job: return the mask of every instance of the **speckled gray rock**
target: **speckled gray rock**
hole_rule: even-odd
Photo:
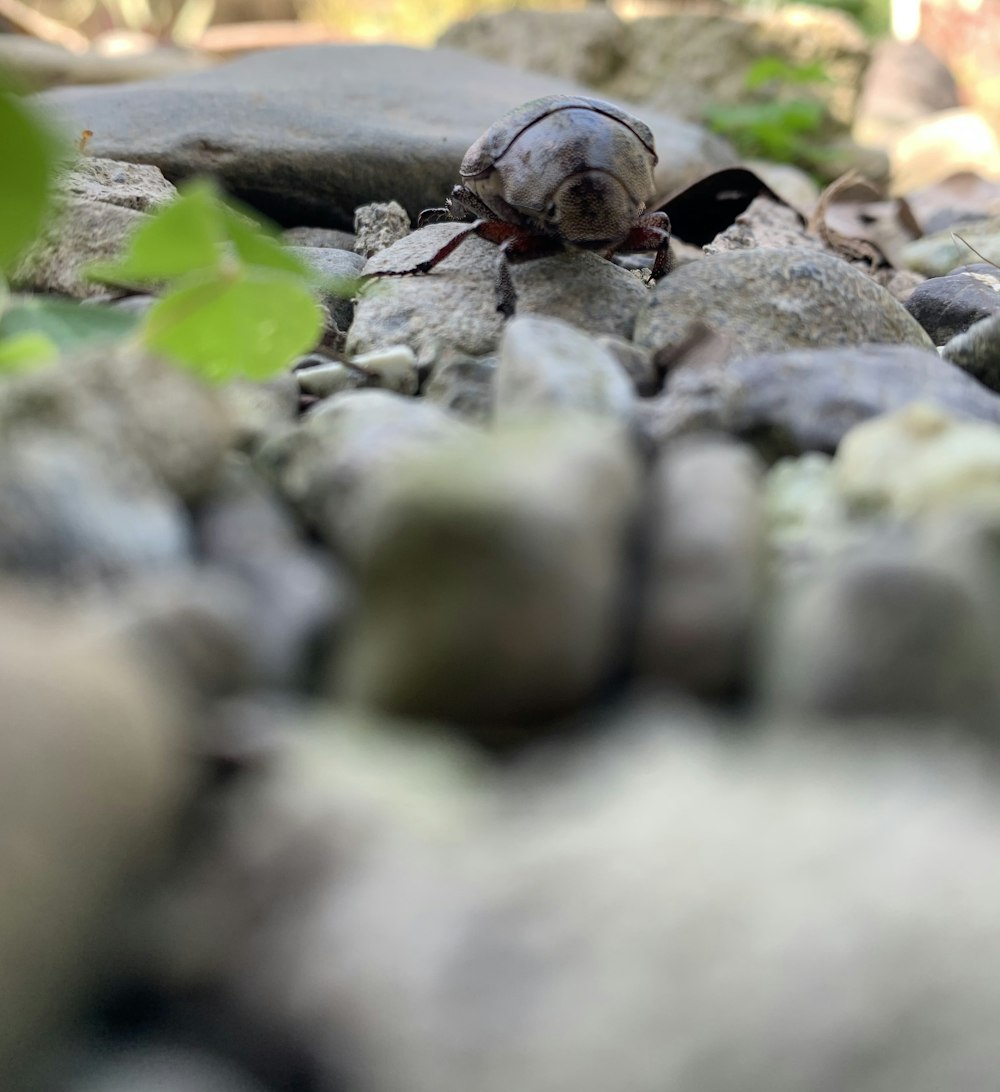
[[[151,472],[165,487],[185,501],[194,502],[215,484],[234,434],[220,396],[181,369],[124,345],[116,349],[89,350],[57,367],[12,377],[0,386],[0,442],[37,430],[49,430],[77,438],[126,470],[132,463]]]
[[[174,947],[162,955],[167,970],[201,983],[208,972],[223,996],[303,1042],[322,1088],[357,1087],[370,1092],[607,1092],[694,1089],[721,1092],[843,1092],[847,1072],[852,1092],[940,1092],[944,1088],[992,1092],[999,1063],[1000,995],[993,970],[1000,957],[1000,892],[989,882],[1000,845],[993,758],[956,740],[938,748],[875,723],[865,736],[803,730],[746,735],[656,707],[605,722],[599,738],[488,782],[466,754],[442,754],[442,743],[330,717],[289,741],[258,776],[244,780],[223,802],[222,827],[175,901]],[[292,862],[296,898],[268,897],[287,884]]]
[[[923,559],[903,543],[875,541],[860,551],[860,556],[848,556],[808,582],[791,589],[773,615],[761,677],[762,697],[768,706],[794,716],[899,717],[908,725],[959,725],[994,734],[1000,713],[1000,661],[994,652],[996,633],[988,612],[999,604],[988,580],[973,588],[958,574]]]
[[[354,219],[355,241],[354,248],[357,254],[366,259],[394,244],[409,234],[412,229],[409,216],[398,202],[374,203],[362,206],[355,210]]]
[[[372,512],[378,505],[382,491],[417,453],[457,437],[467,426],[434,404],[375,389],[344,391],[323,401],[297,425],[270,439],[256,454],[255,464],[329,543],[355,563],[366,556],[371,529]]]
[[[916,286],[905,301],[905,306],[929,334],[935,345],[943,345],[951,338],[966,331],[975,323],[1000,310],[1000,268],[983,263],[977,263],[956,270],[947,276],[930,279]]]
[[[639,467],[623,428],[576,417],[568,421],[547,420],[538,426],[479,432],[411,460],[382,491],[381,504],[372,512],[368,551],[362,566],[360,612],[356,631],[348,635],[337,683],[349,700],[405,715],[452,720],[494,742],[520,737],[540,717],[560,713],[593,696],[616,664],[626,604],[630,533],[639,502]]]
[[[635,661],[640,674],[711,698],[733,693],[746,679],[752,630],[764,591],[765,551],[761,466],[751,449],[723,439],[694,437],[672,444],[661,456],[653,472],[647,509],[649,548],[639,596],[639,619]]]
[[[251,453],[269,436],[289,425],[297,418],[300,399],[300,389],[295,375],[285,374],[264,382],[236,379],[224,384],[218,391],[233,429],[233,446]]]
[[[639,403],[645,429],[656,443],[701,428],[712,428],[751,439],[767,458],[806,451],[833,451],[847,432],[857,423],[917,401],[929,401],[956,414],[1000,424],[1000,398],[934,352],[904,345],[868,345],[828,349],[806,349],[736,358],[718,364],[681,366],[669,376],[662,396]]]
[[[147,217],[134,209],[101,201],[71,197],[64,200],[60,210],[45,227],[41,236],[28,250],[13,270],[10,278],[12,287],[25,291],[58,293],[80,299],[103,295],[107,289],[104,285],[86,278],[83,270],[92,262],[112,260],[120,257],[124,250],[128,237]]]
[[[680,268],[659,283],[639,313],[635,330],[635,342],[665,353],[677,349],[700,324],[730,343],[730,354],[744,356],[767,351],[881,342],[931,347],[930,339],[908,312],[889,293],[846,262],[829,255],[794,248],[750,250],[716,254]]]
[[[796,210],[764,196],[755,199],[745,211],[737,216],[734,222],[704,248],[706,254],[760,248],[779,249],[802,247],[816,251],[825,251],[825,246],[820,238],[807,232],[801,216]]]
[[[586,94],[578,85],[501,66],[452,50],[425,50],[396,46],[320,45],[259,52],[206,72],[139,83],[125,88],[66,88],[43,93],[38,99],[73,133],[85,127],[95,131],[89,147],[98,156],[157,164],[171,181],[203,172],[219,175],[227,190],[284,223],[351,228],[355,207],[374,201],[398,200],[413,218],[424,208],[441,204],[454,182],[464,152],[498,117],[521,102],[552,93]],[[660,157],[657,188],[666,193],[735,158],[729,146],[703,128],[668,115],[645,112],[643,119],[654,133]]]
[[[942,349],[942,356],[993,390],[1000,390],[1000,310],[976,322],[964,332],[953,337]]]
[[[375,278],[357,302],[354,323],[348,335],[347,352],[359,353],[401,342],[411,346],[423,366],[451,354],[478,356],[494,353],[504,324],[496,309],[495,280],[496,246],[476,237],[470,237],[428,274]],[[592,253],[569,252],[511,266],[519,314],[542,314],[560,318],[589,333],[631,337],[637,311],[646,297],[646,288],[636,276]],[[447,223],[427,226],[374,257],[365,267],[365,275],[407,270],[434,255],[463,226]]]
[[[191,711],[123,646],[111,642],[66,605],[46,611],[4,589],[0,609],[0,692],[4,693],[0,739],[0,951],[3,985],[0,991],[0,1087],[33,1090],[29,1075],[33,1063],[50,1060],[60,1022],[77,1017],[99,984],[109,983],[122,963],[127,908],[148,889],[156,871],[162,866],[187,795],[185,748]]]
[[[166,180],[158,168],[152,165],[123,162],[81,155],[74,161],[58,182],[59,190],[71,197],[110,204],[145,212],[152,211],[177,197],[176,188]]]
[[[610,352],[576,328],[557,319],[521,314],[506,322],[501,340],[495,390],[495,416],[498,423],[576,412],[629,423],[634,412],[635,396],[630,379]]]

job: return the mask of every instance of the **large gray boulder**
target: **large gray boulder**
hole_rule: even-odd
[[[79,87],[54,89],[37,96],[40,104],[53,111],[72,133],[87,128],[95,133],[88,146],[94,155],[158,165],[171,181],[206,172],[220,177],[231,192],[285,223],[352,228],[355,207],[374,201],[398,200],[413,217],[424,207],[440,205],[457,178],[457,168],[466,149],[498,117],[521,102],[552,93],[586,94],[577,83],[531,74],[449,50],[426,51],[399,46],[319,45],[261,52],[209,71],[115,87]],[[695,124],[643,111],[643,118],[652,128],[660,154],[659,187],[664,193],[734,160],[726,144]]]

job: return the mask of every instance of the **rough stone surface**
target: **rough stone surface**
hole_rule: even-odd
[[[765,548],[761,466],[750,448],[717,438],[692,437],[670,446],[660,457],[652,475],[648,505],[648,559],[639,596],[639,619],[635,661],[641,675],[708,697],[731,694],[744,684],[748,669],[747,657],[757,610],[762,602]]]
[[[81,155],[75,160],[70,168],[59,180],[59,189],[72,197],[115,205],[143,212],[149,212],[174,199],[177,194],[176,188],[164,178],[157,167],[143,164],[127,163]]]
[[[373,513],[379,504],[382,491],[418,452],[452,439],[466,427],[437,406],[384,391],[367,389],[343,392],[325,400],[299,424],[272,438],[257,452],[255,464],[336,550],[355,562],[366,557]]]
[[[386,203],[375,203],[359,207],[355,210],[354,219],[355,240],[354,249],[362,258],[367,259],[397,242],[411,232],[410,218],[402,207],[396,201]]]
[[[933,278],[918,285],[908,296],[905,306],[929,334],[935,345],[943,345],[953,337],[968,330],[974,323],[1000,310],[1000,268],[983,263],[977,263],[957,269],[947,277]]]
[[[917,401],[928,401],[959,415],[1000,424],[1000,398],[935,353],[911,346],[868,345],[833,349],[808,349],[738,358],[707,366],[683,366],[671,374],[661,397],[639,404],[648,434],[659,444],[677,435],[707,427],[751,439],[767,458],[812,450],[833,451],[853,425]]]
[[[728,343],[733,356],[788,349],[829,347],[881,342],[931,348],[931,340],[903,306],[885,290],[843,260],[794,248],[785,250],[753,250],[717,254],[681,268],[660,282],[637,316],[635,342],[663,353],[678,349],[700,325]]]
[[[96,200],[70,197],[63,200],[60,212],[44,229],[42,235],[27,251],[11,274],[11,287],[25,291],[59,293],[79,299],[101,296],[107,291],[104,285],[86,278],[83,271],[91,262],[116,260],[123,252],[129,236],[146,218],[144,214],[131,208]]]
[[[421,365],[430,366],[447,355],[484,356],[496,352],[503,326],[502,316],[496,310],[495,273],[497,247],[473,235],[428,274],[375,277],[356,304],[355,319],[346,344],[348,353],[359,353],[403,342],[413,349]],[[639,278],[590,252],[568,252],[511,266],[519,314],[543,314],[564,320],[589,333],[631,337],[637,311],[647,295]],[[453,223],[427,226],[374,257],[364,268],[365,275],[408,270],[435,254],[462,227]]]
[[[35,1087],[27,1078],[33,1063],[48,1060],[60,1022],[77,1016],[88,993],[109,976],[123,955],[121,926],[126,903],[146,887],[164,856],[185,794],[185,769],[181,757],[186,711],[176,694],[170,694],[123,648],[104,639],[72,610],[45,610],[7,589],[0,612],[0,686],[4,708],[0,733],[0,866],[5,880],[0,890],[0,966],[4,970],[0,1003],[0,1085],[9,1089]]]
[[[490,435],[476,433],[409,462],[389,485],[371,519],[369,546],[362,569],[362,608],[355,633],[349,635],[338,682],[348,699],[397,713],[455,721],[497,743],[515,739],[536,719],[563,712],[594,694],[615,666],[625,606],[627,548],[639,498],[638,467],[622,428],[591,420],[549,421],[535,429],[509,428]]]
[[[535,419],[560,413],[577,412],[628,423],[633,415],[635,397],[630,379],[611,353],[579,330],[557,319],[526,315],[515,317],[505,324],[501,341],[495,388],[495,416],[499,424],[515,420]]]
[[[327,247],[340,250],[354,251],[355,237],[353,233],[329,228],[299,226],[284,230],[281,234],[282,239],[290,245],[314,248]]]
[[[992,970],[1000,956],[1000,895],[989,877],[1000,846],[1000,825],[992,757],[954,740],[940,747],[881,722],[852,737],[802,724],[747,736],[656,707],[601,723],[601,741],[511,772],[492,792],[466,754],[442,752],[441,743],[379,737],[377,725],[328,720],[289,742],[259,778],[247,779],[227,801],[220,830],[175,906],[175,944],[162,958],[168,971],[213,972],[222,994],[279,1027],[300,1031],[323,1088],[356,1084],[373,1092],[552,1092],[662,1092],[663,1088],[742,1092],[843,1092],[847,1071],[852,1092],[992,1090],[999,1061],[1000,993]],[[296,881],[294,900],[267,897],[290,881]]]
[[[95,131],[90,147],[97,156],[156,164],[171,181],[201,173],[218,174],[228,190],[284,224],[352,228],[355,207],[375,201],[398,200],[414,218],[423,208],[440,205],[454,183],[464,151],[501,115],[523,101],[553,93],[582,93],[578,85],[507,68],[451,50],[426,51],[398,46],[320,45],[257,53],[210,71],[116,88],[67,88],[46,92],[39,98],[71,131],[85,127]],[[660,152],[659,188],[666,193],[733,159],[732,150],[701,127],[664,114],[646,113]]]

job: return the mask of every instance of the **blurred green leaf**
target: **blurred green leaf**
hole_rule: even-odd
[[[20,254],[39,232],[50,204],[51,188],[59,153],[56,139],[45,127],[26,103],[9,93],[0,91],[0,147],[3,165],[0,169],[0,271],[11,268]]]
[[[238,376],[256,379],[269,378],[315,344],[323,327],[320,310],[310,291],[296,278],[280,270],[253,268],[223,279],[206,273],[188,278],[150,309],[142,335],[146,344],[191,368],[210,381],[218,382]]]
[[[41,333],[31,331],[0,340],[0,373],[4,373],[27,370],[53,362],[58,358],[58,349],[52,341]]]
[[[118,285],[141,286],[182,276],[201,270],[220,270],[225,258],[221,245],[226,236],[226,225],[219,193],[215,185],[206,181],[198,181],[188,185],[174,201],[157,209],[131,236],[127,250],[119,261],[94,263],[87,272],[93,279]]]
[[[251,220],[229,205],[222,205],[221,210],[226,233],[240,259],[248,266],[279,269],[308,279],[311,274],[309,267],[275,238],[276,230],[256,219]]]
[[[0,346],[4,345],[4,339],[34,333],[41,335],[58,348],[69,348],[87,342],[114,340],[132,334],[139,324],[138,316],[105,306],[97,305],[84,305],[68,300],[31,297],[13,299],[0,316]]]
[[[821,62],[816,61],[804,64],[794,64],[781,57],[768,55],[760,58],[751,65],[747,71],[744,82],[747,90],[754,90],[772,82],[796,85],[809,85],[824,84],[832,82]]]

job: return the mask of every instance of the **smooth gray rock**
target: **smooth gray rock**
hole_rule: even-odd
[[[141,1044],[118,1050],[104,1048],[95,1061],[60,1086],[59,1092],[268,1092],[265,1087],[232,1062],[211,1052],[175,1044]]]
[[[180,503],[143,465],[123,466],[77,439],[43,432],[0,443],[0,570],[21,579],[75,585],[118,578],[132,572],[189,564],[194,552],[189,518]]]
[[[958,415],[1000,424],[1000,398],[935,353],[907,345],[866,345],[829,349],[802,349],[736,358],[718,364],[682,366],[669,375],[663,395],[639,404],[644,428],[655,443],[662,444],[673,437],[702,428],[711,428],[750,439],[767,458],[809,451],[834,451],[845,434],[857,423],[919,401],[929,402]]]
[[[314,273],[320,281],[319,291],[322,304],[339,330],[346,331],[351,324],[354,310],[353,300],[354,282],[361,272],[365,260],[353,252],[327,247],[293,246],[290,251],[302,260]]]
[[[630,379],[611,352],[578,329],[557,319],[521,314],[506,322],[501,339],[495,389],[495,417],[498,424],[519,420],[537,419],[562,413],[580,413],[628,423],[634,412],[635,396]]]
[[[251,453],[270,436],[283,430],[297,419],[300,401],[300,388],[295,375],[283,374],[264,382],[241,379],[231,380],[217,390],[224,405],[234,433],[232,446]]]
[[[453,50],[423,50],[397,46],[321,45],[256,53],[210,71],[135,84],[125,88],[62,88],[37,97],[71,132],[86,127],[95,131],[89,148],[98,156],[157,164],[171,181],[206,172],[219,176],[229,191],[283,223],[352,228],[355,207],[375,201],[398,200],[413,218],[425,207],[441,205],[453,184],[464,152],[498,117],[521,102],[552,93],[587,93],[576,84],[506,68]],[[701,127],[664,114],[644,113],[660,151],[659,188],[665,193],[735,159],[727,145]]]
[[[484,424],[492,420],[494,412],[497,359],[491,356],[479,357],[456,355],[441,362],[434,368],[424,390],[424,398],[473,423]]]
[[[396,713],[454,721],[490,742],[505,743],[533,730],[534,721],[566,711],[593,696],[617,664],[625,615],[631,533],[639,502],[639,466],[624,429],[598,420],[547,418],[536,426],[475,433],[410,460],[383,489],[381,503],[372,510],[356,629],[348,634],[336,687],[348,700]]]
[[[420,452],[456,438],[467,426],[434,404],[375,389],[344,391],[323,401],[297,425],[270,439],[256,454],[255,465],[323,538],[354,564],[367,555],[372,519],[385,487]]]
[[[151,471],[162,484],[186,502],[194,502],[215,484],[233,437],[232,426],[219,395],[184,370],[124,345],[87,351],[54,367],[11,377],[0,388],[0,442],[41,429],[74,437],[120,464],[124,474],[132,464]]]
[[[374,276],[356,304],[355,319],[348,336],[347,351],[354,354],[399,343],[409,344],[422,366],[431,366],[448,355],[484,356],[495,353],[504,324],[496,308],[495,275],[497,247],[473,235],[460,244],[455,251],[428,274]],[[510,270],[517,295],[517,313],[546,315],[563,320],[590,333],[631,338],[636,315],[648,292],[636,276],[595,254],[576,251],[513,265]],[[364,268],[365,276],[410,270],[433,255],[463,227],[448,223],[428,226],[376,255]]]
[[[289,245],[316,248],[327,247],[340,250],[354,251],[355,235],[351,232],[328,228],[301,226],[285,229],[281,234],[281,238]]]
[[[942,357],[977,379],[992,390],[1000,390],[1000,309],[992,314],[977,321],[964,332],[950,339],[942,349]]]
[[[254,684],[293,687],[305,685],[319,652],[329,648],[340,631],[351,596],[347,580],[328,555],[303,540],[292,516],[274,493],[246,466],[233,466],[218,490],[204,504],[198,516],[197,533],[202,557],[217,572],[235,578],[241,586],[241,600],[250,618],[243,635],[249,642]]]
[[[662,707],[605,720],[598,738],[486,779],[462,752],[443,753],[441,740],[393,739],[371,722],[314,721],[223,802],[221,827],[175,895],[164,972],[182,982],[210,983],[270,1026],[299,1034],[324,1089],[346,1086],[372,1092],[664,1092],[845,1092],[940,1092],[944,1088],[993,1092],[1000,1055],[995,1029],[1000,1016],[1000,891],[989,881],[1000,844],[994,757],[954,740],[938,747],[874,723],[868,735],[821,733],[803,724],[746,737]],[[296,898],[275,899],[292,876]]]
[[[691,437],[673,444],[662,453],[653,471],[647,505],[648,537],[647,561],[641,580],[635,664],[642,677],[673,684],[707,698],[731,695],[746,681],[753,629],[763,599],[766,544],[762,490],[762,467],[751,449],[721,438]]]
[[[840,258],[799,248],[782,249],[757,249],[715,254],[680,268],[659,283],[636,318],[635,343],[666,354],[679,349],[698,327],[705,327],[729,346],[728,353],[733,356],[801,348],[817,348],[879,342],[931,347],[930,339],[904,307],[885,290]]]
[[[935,345],[943,345],[952,338],[966,331],[976,322],[1000,311],[1000,268],[983,263],[977,263],[956,270],[946,276],[932,278],[916,286],[905,301],[905,306],[929,334]]]
[[[124,646],[110,641],[67,605],[45,609],[5,587],[0,608],[0,690],[4,699],[0,724],[0,966],[0,1087],[31,1090],[30,1071],[50,1060],[60,1027],[79,1017],[100,986],[106,986],[124,962],[127,910],[149,889],[171,846],[182,807],[187,803],[189,770],[183,756],[192,724],[185,703]]]
[[[994,263],[1000,262],[1000,217],[994,216],[988,219],[955,225],[905,244],[902,253],[902,260],[906,267],[930,277],[943,276],[978,259]],[[961,240],[966,240],[974,250],[965,245]]]
[[[356,389],[369,385],[369,377],[361,371],[352,367],[347,361],[335,360],[317,354],[310,358],[308,363],[299,362],[295,370],[295,379],[302,394],[321,400],[342,391]]]
[[[875,541],[860,550],[860,556],[847,556],[806,583],[791,588],[773,616],[761,672],[761,695],[768,707],[794,717],[824,715],[853,718],[892,717],[909,726],[963,726],[993,735],[1000,715],[1000,658],[995,653],[997,599],[988,580],[972,586],[944,565],[930,563],[905,544]]]

